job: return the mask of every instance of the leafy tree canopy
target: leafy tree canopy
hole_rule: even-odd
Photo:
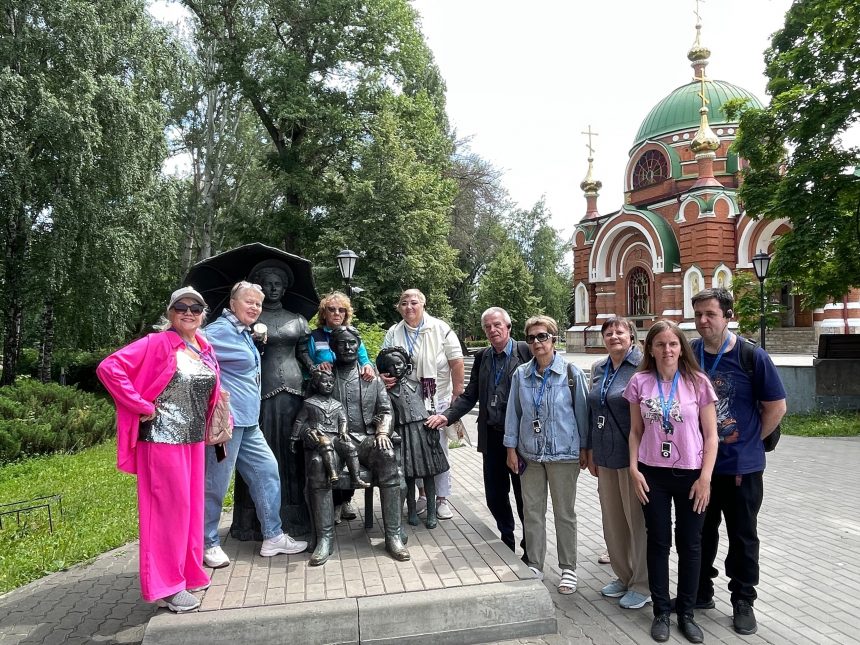
[[[808,305],[819,306],[829,298],[839,299],[852,287],[860,286],[860,154],[859,148],[846,146],[842,140],[847,130],[856,125],[860,114],[860,12],[856,3],[836,0],[796,0],[786,15],[785,27],[775,34],[765,56],[771,105],[765,109],[748,109],[735,103],[728,111],[733,115],[741,113],[739,133],[734,145],[736,151],[750,162],[739,194],[751,217],[788,218],[794,229],[778,241],[772,270],[784,280],[792,280],[796,289],[806,295]]]

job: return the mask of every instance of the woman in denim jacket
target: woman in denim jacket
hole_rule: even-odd
[[[553,502],[561,578],[558,588],[559,593],[570,594],[576,590],[577,582],[576,568],[577,536],[575,506],[576,486],[581,464],[580,446],[584,443],[588,414],[586,380],[582,371],[574,365],[566,363],[554,350],[558,329],[556,321],[548,316],[534,316],[525,323],[525,337],[535,358],[518,368],[513,375],[506,415],[504,444],[508,453],[507,465],[512,471],[520,473],[524,508],[524,532],[528,550],[529,566],[538,579],[542,579],[546,548],[547,485]]]

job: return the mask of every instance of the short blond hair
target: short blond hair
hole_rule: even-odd
[[[403,291],[398,298],[395,308],[399,308],[401,300],[405,297],[415,295],[419,301],[422,305],[426,305],[426,296],[419,289],[415,288],[411,288]]]
[[[321,299],[318,311],[318,322],[321,326],[325,326],[326,316],[326,306],[338,306],[334,303],[342,303],[347,312],[342,325],[349,326],[354,311],[350,299],[344,292],[335,290],[327,294]]]
[[[524,328],[524,332],[527,337],[531,328],[538,325],[544,325],[549,333],[554,337],[558,335],[558,324],[552,317],[544,315],[537,315],[529,318],[526,322]]]

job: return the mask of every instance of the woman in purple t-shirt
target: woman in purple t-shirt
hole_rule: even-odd
[[[643,507],[647,532],[647,562],[654,617],[651,629],[652,638],[659,642],[668,641],[670,624],[669,571],[669,553],[672,541],[671,508],[674,502],[676,520],[676,546],[679,557],[677,600],[678,625],[689,642],[702,643],[703,635],[693,616],[701,556],[701,534],[705,510],[709,501],[711,476],[716,458],[717,440],[715,403],[717,398],[709,379],[700,369],[683,332],[672,321],[657,321],[647,333],[643,360],[624,391],[624,397],[630,402],[631,424],[629,441],[630,459],[630,476]]]

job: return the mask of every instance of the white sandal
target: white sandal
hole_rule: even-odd
[[[578,580],[576,572],[570,569],[563,569],[561,573],[561,578],[558,587],[558,592],[563,595],[570,595],[576,591]]]

